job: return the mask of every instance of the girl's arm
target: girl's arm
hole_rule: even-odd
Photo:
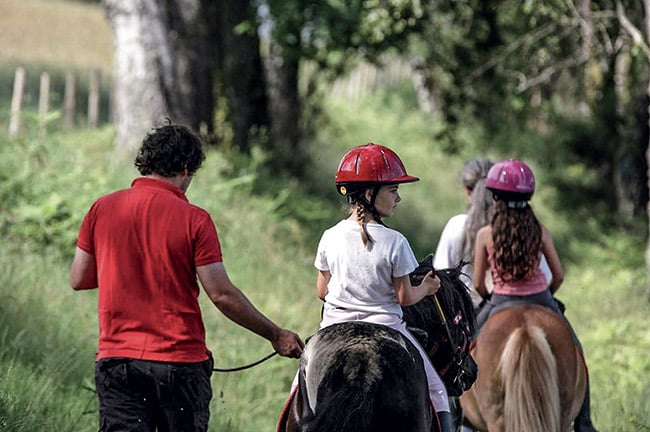
[[[487,248],[488,242],[491,241],[491,227],[485,226],[477,232],[475,247],[474,260],[473,266],[474,268],[472,282],[474,288],[482,298],[486,298],[489,294],[485,282],[486,273],[488,269]]]
[[[398,301],[401,306],[407,306],[412,305],[418,302],[427,295],[434,295],[440,287],[440,279],[431,271],[425,275],[420,285],[416,286],[412,286],[408,275],[393,278],[393,283]]]
[[[552,294],[556,293],[563,281],[564,277],[564,273],[561,262],[550,233],[543,225],[542,227],[542,252],[546,259],[551,272],[551,279],[548,286]]]
[[[326,296],[328,292],[328,284],[332,274],[328,271],[319,271],[317,278],[317,294],[318,298],[324,301]]]

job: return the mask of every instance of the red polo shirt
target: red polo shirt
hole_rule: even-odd
[[[92,205],[81,226],[77,246],[95,257],[98,276],[99,347],[96,358],[119,357],[168,362],[199,362],[208,358],[205,340],[205,332],[198,300],[199,290],[195,267],[222,261],[221,250],[215,226],[209,214],[204,210],[189,203],[182,190],[169,182],[148,178],[139,178],[133,181],[131,188],[115,192],[99,199]]]

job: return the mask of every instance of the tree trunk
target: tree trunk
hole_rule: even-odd
[[[646,274],[647,280],[646,285],[648,300],[650,300],[650,200],[648,200],[647,207],[649,230],[648,229],[649,236],[647,242],[645,258],[646,258]],[[650,0],[644,0],[643,3],[645,13],[644,18],[644,29],[646,41],[650,41]],[[648,182],[648,188],[650,191],[650,138],[646,152],[646,163]],[[646,93],[649,102],[648,107],[648,127],[650,130],[650,81],[649,79],[646,89]],[[645,50],[647,66],[650,67],[650,53],[646,50]]]
[[[195,129],[212,127],[213,109],[212,86],[212,70],[216,53],[210,50],[211,23],[216,11],[209,0],[179,0],[164,2],[153,0],[103,0],[106,12],[114,34],[114,88],[113,109],[116,126],[118,151],[131,152],[137,147],[144,134],[167,118],[172,122],[185,124]]]
[[[285,57],[283,47],[271,39],[269,46],[269,52],[265,62],[269,101],[269,112],[271,116],[272,164],[273,168],[292,176],[300,176],[306,167],[307,153],[301,146],[300,111],[300,101],[298,89],[298,78],[299,60]]]
[[[631,84],[629,75],[631,62],[628,49],[623,48],[618,52],[614,61],[614,90],[616,97],[616,133],[619,142],[614,151],[613,180],[618,216],[627,221],[633,217],[634,211],[634,203],[632,198],[635,182],[633,164],[631,158],[635,157],[632,150],[636,145],[636,119],[632,112],[633,108],[629,89]]]
[[[219,35],[218,40],[219,63],[217,68],[219,76],[218,94],[226,99],[228,103],[228,120],[232,126],[233,136],[233,144],[242,151],[248,152],[255,137],[269,130],[269,118],[267,109],[266,86],[260,51],[260,40],[255,28],[244,31],[238,30],[238,26],[246,22],[255,21],[256,9],[248,1],[217,0],[219,21],[218,28]]]
[[[649,235],[646,248],[646,264],[647,286],[646,284],[648,299],[650,301],[650,199],[647,204],[647,208],[649,225]],[[644,20],[643,19],[645,40],[650,42],[650,0],[643,0]],[[646,164],[648,180],[648,188],[650,191],[650,138],[646,152]],[[650,130],[650,80],[648,80],[646,88],[646,94],[649,102],[648,107],[648,121],[647,125]],[[644,51],[647,61],[646,66],[650,68],[650,52],[646,49]]]

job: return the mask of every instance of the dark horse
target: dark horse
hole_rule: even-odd
[[[308,341],[302,356],[298,375],[299,383],[282,413],[278,425],[278,432],[377,432],[390,431],[413,432],[437,431],[439,426],[429,398],[426,378],[421,357],[415,346],[397,331],[386,326],[359,321],[335,324],[320,330]],[[404,308],[404,319],[421,341],[445,385],[467,390],[475,378],[472,360],[468,353],[469,337],[474,333],[475,317],[467,288],[458,277],[460,273],[460,266],[454,269],[435,270],[441,281],[441,288],[435,297],[427,297],[415,305]],[[426,257],[425,266],[411,276],[415,280],[430,268],[430,257]]]
[[[461,396],[460,400],[464,415],[474,430],[494,432],[509,431],[530,431],[565,432],[579,411],[584,398],[587,375],[584,361],[573,340],[567,325],[562,317],[550,309],[542,306],[526,304],[506,308],[492,314],[481,330],[472,354],[481,372],[472,388]]]

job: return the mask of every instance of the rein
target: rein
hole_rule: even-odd
[[[433,297],[435,305],[443,326],[445,329],[450,343],[453,344],[453,339],[449,329],[445,315],[443,310],[438,299],[437,294],[434,294]],[[456,353],[454,348],[454,350],[454,357]]]
[[[217,372],[223,372],[227,373],[231,372],[235,372],[251,368],[260,364],[268,360],[277,354],[275,351],[270,354],[266,356],[261,359],[254,362],[246,365],[233,368],[224,368],[226,369],[218,368],[213,368],[212,371]]]

